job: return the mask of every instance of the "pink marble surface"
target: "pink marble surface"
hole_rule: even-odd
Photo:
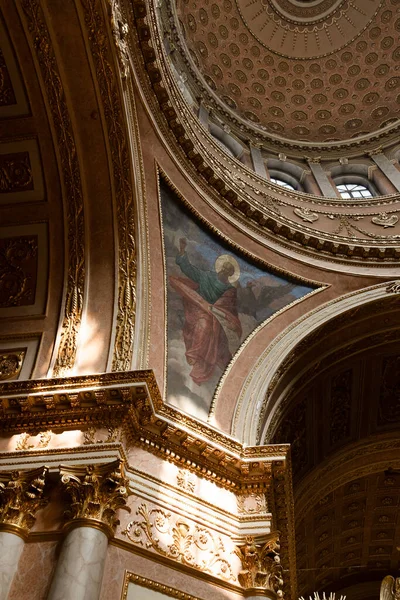
[[[128,571],[146,578],[171,587],[185,593],[190,594],[202,600],[238,600],[244,596],[216,586],[191,576],[181,571],[173,569],[159,563],[137,555],[109,544],[100,599],[105,600],[120,599],[122,591],[125,572]]]
[[[18,569],[9,594],[8,600],[23,600],[29,598],[29,600],[46,600],[52,575],[56,562],[56,558],[57,542],[42,542],[38,543],[26,543],[19,562]]]

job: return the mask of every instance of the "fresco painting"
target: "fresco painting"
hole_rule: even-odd
[[[313,287],[297,283],[276,275],[266,268],[261,268],[225,243],[190,214],[172,189],[162,179],[160,185],[167,286],[167,402],[201,419],[206,420],[215,390],[222,375],[236,352],[252,331],[272,315],[287,305],[313,291]]]

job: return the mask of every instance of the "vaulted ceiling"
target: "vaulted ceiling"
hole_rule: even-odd
[[[219,96],[223,103],[242,117],[258,125],[267,132],[294,140],[321,142],[346,139],[371,133],[398,120],[400,81],[398,74],[400,54],[399,40],[400,20],[398,0],[318,0],[313,2],[290,0],[229,0],[200,3],[193,0],[177,0],[177,12],[190,54],[209,87]]]

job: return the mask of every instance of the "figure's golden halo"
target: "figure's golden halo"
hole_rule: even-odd
[[[231,284],[235,283],[239,279],[240,275],[240,267],[237,261],[233,256],[224,254],[218,257],[215,262],[215,270],[218,274],[220,272],[224,264],[227,263],[231,264],[234,268],[234,272],[228,279]]]

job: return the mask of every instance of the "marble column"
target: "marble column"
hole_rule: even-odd
[[[24,542],[35,520],[35,514],[39,508],[45,505],[47,501],[43,497],[46,475],[48,471],[47,466],[35,469],[0,474],[0,600],[6,600],[13,581],[24,546]]]
[[[99,600],[103,573],[107,551],[108,541],[114,534],[115,528],[118,523],[116,512],[119,508],[126,508],[126,500],[129,494],[129,482],[124,473],[122,461],[118,460],[111,463],[81,466],[60,467],[61,483],[65,491],[70,497],[70,504],[65,513],[69,518],[64,528],[66,534],[48,594],[48,600]]]
[[[6,600],[15,574],[24,545],[24,541],[23,538],[15,534],[4,531],[0,531],[0,600]]]
[[[64,540],[54,576],[48,597],[51,600],[97,600],[100,595],[101,586],[108,543],[108,538],[105,532],[89,527],[78,527],[69,532]]]

